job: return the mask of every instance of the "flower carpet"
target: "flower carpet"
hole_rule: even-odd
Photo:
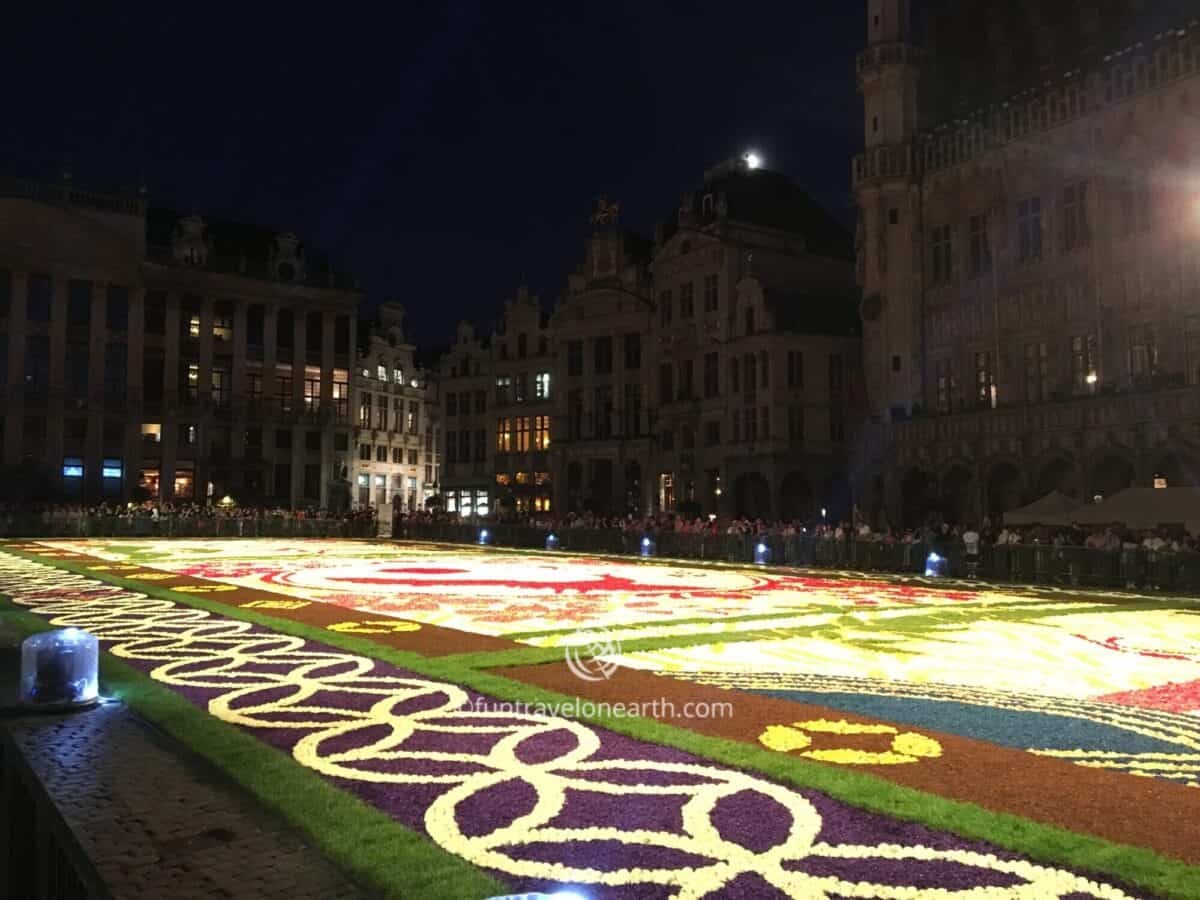
[[[519,891],[575,884],[590,897],[948,896],[1141,897],[1119,866],[1103,875],[1064,856],[1015,852],[987,842],[987,829],[963,838],[910,811],[899,818],[787,780],[807,765],[882,780],[946,803],[958,803],[1159,855],[1165,864],[1200,864],[1200,616],[1193,601],[1142,596],[977,589],[747,567],[701,566],[360,541],[75,540],[17,543],[0,560],[0,592],[44,618],[93,630],[110,652],[219,719],[243,730]],[[665,700],[670,710],[652,716],[697,736],[665,743],[652,728],[612,730],[587,720],[503,704],[543,692],[607,702]],[[356,643],[361,652],[272,629],[270,622],[295,622]],[[733,716],[719,720],[679,712],[694,701],[732,703]],[[612,667],[587,681],[568,662],[585,650]],[[476,688],[471,672],[489,672],[506,697]],[[728,764],[735,744],[753,765]],[[386,652],[407,654],[404,666],[385,661]]]

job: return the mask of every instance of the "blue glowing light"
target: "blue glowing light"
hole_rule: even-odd
[[[98,699],[98,641],[95,636],[76,628],[66,628],[32,635],[22,643],[20,697],[23,705],[48,708],[70,708],[90,705]]]
[[[651,537],[647,536],[641,540],[641,550],[640,555],[644,557],[653,556],[655,551],[655,542]]]
[[[559,539],[555,534],[551,533],[546,537],[545,548],[548,550],[556,550],[559,546]]]
[[[936,552],[931,551],[927,556],[925,568],[925,577],[939,577],[945,574],[945,559]]]
[[[754,560],[755,564],[764,565],[770,562],[771,552],[770,547],[765,542],[759,541],[754,548]]]
[[[484,528],[479,531],[478,539],[478,543],[482,545],[490,543],[490,533],[488,529]]]

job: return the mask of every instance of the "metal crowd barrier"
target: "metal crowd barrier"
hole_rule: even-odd
[[[139,537],[203,537],[224,538],[249,537],[322,538],[374,538],[377,533],[376,521],[368,519],[338,520],[332,519],[237,518],[229,517],[179,517],[165,516],[157,519],[147,516],[71,516],[56,514],[0,515],[0,536],[8,538]]]
[[[663,531],[654,535],[657,557],[744,563],[753,563],[759,542],[769,548],[771,565],[924,575],[929,554],[935,551],[944,561],[944,575],[954,578],[975,577],[982,581],[1089,588],[1142,588],[1181,592],[1200,592],[1200,553],[1152,551],[1140,548],[1111,551],[1081,547],[1028,544],[981,547],[979,558],[973,565],[966,559],[961,542],[890,543],[879,541],[818,539],[810,535],[718,535]],[[544,549],[549,529],[501,523],[399,523],[394,527],[394,539],[477,544],[481,528],[489,530],[489,544],[501,547]],[[613,529],[566,528],[554,531],[560,552],[639,555],[642,532]]]

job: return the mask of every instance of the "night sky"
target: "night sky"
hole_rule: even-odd
[[[321,4],[318,18],[299,5],[175,5],[157,8],[155,18],[123,5],[107,11],[94,4],[57,12],[44,3],[10,8],[0,68],[5,88],[6,127],[0,133],[3,174],[55,179],[66,163],[84,187],[147,184],[151,203],[293,230],[357,276],[372,303],[397,298],[409,309],[409,336],[425,346],[446,343],[460,317],[490,323],[523,280],[541,295],[547,309],[580,257],[592,200],[602,192],[623,204],[622,221],[647,233],[674,208],[681,191],[698,187],[705,167],[753,146],[773,169],[791,174],[847,225],[851,224],[849,158],[860,144],[861,118],[852,61],[864,38],[865,4],[756,2],[732,3],[410,3],[393,5],[382,19],[349,5]]]

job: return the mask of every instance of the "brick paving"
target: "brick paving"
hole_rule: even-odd
[[[274,900],[365,900],[369,896],[309,845],[299,833],[262,808],[218,770],[117,703],[70,716],[29,716],[5,719],[3,724],[44,786],[81,847],[116,900],[211,900],[216,897]],[[11,656],[0,669],[11,678]]]

